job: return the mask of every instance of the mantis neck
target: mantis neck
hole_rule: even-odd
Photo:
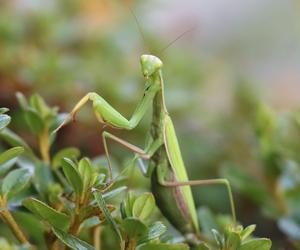
[[[164,118],[167,113],[168,113],[166,108],[164,94],[164,86],[161,69],[155,75],[154,73],[153,78],[152,80],[154,84],[159,84],[160,88],[157,92],[154,98],[153,103],[153,117],[151,127],[151,134],[154,139],[159,138],[163,136],[163,130],[162,132]]]

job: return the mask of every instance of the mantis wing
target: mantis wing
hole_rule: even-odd
[[[188,181],[188,177],[181,154],[174,127],[171,119],[167,114],[164,123],[164,140],[167,153],[169,161],[174,172],[177,180],[181,182]],[[194,201],[191,190],[190,186],[183,186],[181,188],[190,213],[191,214],[191,218],[196,230],[199,229],[196,211]]]

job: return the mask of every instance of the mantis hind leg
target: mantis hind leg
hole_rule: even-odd
[[[227,179],[223,179],[221,178],[219,179],[213,179],[201,180],[197,180],[181,181],[183,182],[178,181],[170,182],[162,180],[160,180],[160,184],[167,187],[171,187],[188,186],[192,186],[211,185],[219,185],[217,184],[225,185],[228,195],[232,217],[234,224],[236,224],[236,213],[234,201],[231,187],[230,183]]]

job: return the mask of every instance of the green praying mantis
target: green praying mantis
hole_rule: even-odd
[[[162,73],[163,63],[159,58],[153,55],[146,54],[141,56],[140,60],[142,73],[145,79],[145,86],[143,95],[134,112],[130,119],[127,119],[96,93],[89,93],[78,102],[65,121],[57,128],[55,132],[72,120],[83,105],[91,100],[97,119],[102,123],[120,129],[132,130],[136,127],[152,104],[153,113],[152,121],[145,149],[142,149],[110,133],[105,131],[102,135],[105,152],[108,161],[109,173],[109,179],[112,180],[112,168],[107,145],[107,140],[109,139],[122,145],[131,151],[135,154],[134,159],[139,163],[138,165],[145,177],[151,178],[151,188],[157,204],[162,213],[176,229],[184,235],[194,235],[200,239],[201,237],[196,210],[191,190],[191,186],[219,184],[224,185],[227,189],[229,199],[231,208],[233,223],[236,224],[236,216],[232,192],[228,179],[189,180],[183,160],[172,120],[166,108],[164,93],[164,83]],[[147,159],[149,162],[147,168],[142,161]]]

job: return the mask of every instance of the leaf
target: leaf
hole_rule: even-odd
[[[17,100],[21,108],[25,110],[26,109],[29,107],[28,104],[28,103],[25,97],[21,92],[17,92],[16,95]]]
[[[250,225],[248,226],[242,231],[240,235],[242,240],[244,240],[251,235],[254,231],[256,227],[256,225]]]
[[[44,100],[41,96],[35,93],[30,98],[30,103],[31,107],[32,107],[43,117],[47,116],[50,111],[50,109]]]
[[[74,190],[76,194],[80,196],[82,193],[83,189],[83,185],[82,180],[77,169],[76,168],[75,164],[69,159],[67,158],[63,158],[62,163],[62,165],[63,171],[69,183],[70,183]]]
[[[271,240],[264,238],[260,238],[258,239],[253,239],[246,242],[242,244],[242,246],[238,249],[241,250],[270,250],[272,245]]]
[[[24,152],[24,149],[21,147],[15,147],[13,148],[12,148],[6,151],[1,154],[0,155],[0,166],[4,163],[17,157]]]
[[[138,218],[142,220],[144,220],[148,217],[149,217],[153,210],[155,206],[155,202],[154,197],[152,194],[153,193],[144,193],[135,200],[133,206],[132,210],[133,216]]]
[[[211,250],[203,243],[201,243],[201,244],[197,246],[194,250]]]
[[[0,131],[6,127],[10,122],[11,120],[10,116],[9,116],[5,114],[0,114]]]
[[[80,174],[83,184],[83,192],[85,192],[91,187],[92,187],[96,180],[97,175],[94,175],[94,171],[88,158],[87,159],[86,157],[81,159],[78,165],[78,170]]]
[[[110,191],[103,194],[103,198],[106,200],[110,199],[114,197],[120,193],[126,190],[127,188],[126,186],[123,186],[116,188]]]
[[[77,148],[73,147],[68,147],[70,148],[65,148],[56,153],[53,157],[52,164],[53,168],[57,169],[57,168],[61,166],[61,162],[63,158],[75,159],[79,157],[80,156],[80,152]]]
[[[100,192],[95,191],[94,193],[94,197],[96,200],[98,205],[103,212],[105,216],[106,219],[111,226],[112,228],[117,234],[120,240],[121,243],[122,241],[122,237],[119,229],[110,212],[107,208],[105,201]]]
[[[140,239],[141,237],[145,238],[147,234],[147,226],[138,219],[134,218],[127,218],[123,220],[121,224],[121,227],[129,237],[130,238]]]
[[[26,110],[25,115],[25,119],[29,127],[34,134],[39,135],[44,132],[45,124],[41,116],[33,109],[30,108]]]
[[[3,107],[1,108],[0,109],[0,114],[3,114],[9,111],[9,109],[4,107]]]
[[[211,229],[214,228],[214,229],[219,230],[219,227],[217,223],[216,219],[212,213],[208,208],[204,207],[198,209],[198,213],[199,221],[203,234],[209,236],[211,239],[213,236]]]
[[[44,203],[34,198],[28,198],[24,200],[23,200],[22,204],[29,210],[33,213],[41,218],[46,221],[54,227],[59,228],[65,231],[67,230],[70,224],[70,218],[66,215],[62,213],[57,211],[51,207]]]
[[[32,181],[34,186],[38,192],[40,196],[44,199],[46,199],[48,195],[49,187],[54,181],[53,172],[49,166],[49,165],[44,162],[39,162],[35,164],[34,165],[34,174],[33,179]]]
[[[211,229],[212,232],[215,240],[220,248],[223,248],[224,244],[224,239],[220,233],[216,230],[215,229]]]
[[[0,137],[8,143],[9,145],[14,146],[21,146],[32,155],[34,154],[26,142],[19,136],[12,131],[7,128],[0,132]]]
[[[157,221],[148,228],[148,232],[146,237],[140,240],[142,242],[144,242],[152,240],[158,238],[163,234],[165,233],[167,229],[165,225],[159,221]]]
[[[140,245],[135,249],[138,250],[154,250],[152,249],[159,250],[189,250],[189,249],[188,245],[184,244],[176,244],[158,243],[147,243],[145,244]]]
[[[95,250],[95,248],[86,242],[81,240],[74,236],[66,233],[63,231],[57,228],[52,228],[53,233],[66,245],[74,250]]]
[[[26,186],[29,182],[31,177],[31,173],[26,169],[18,169],[11,171],[4,179],[2,185],[2,194],[7,197],[9,197],[15,194],[16,194],[26,187]]]
[[[16,162],[17,160],[17,158],[14,158],[0,165],[0,177],[6,174]]]
[[[239,248],[241,244],[241,240],[239,234],[235,232],[230,232],[226,241],[226,249],[230,249],[234,250]]]

